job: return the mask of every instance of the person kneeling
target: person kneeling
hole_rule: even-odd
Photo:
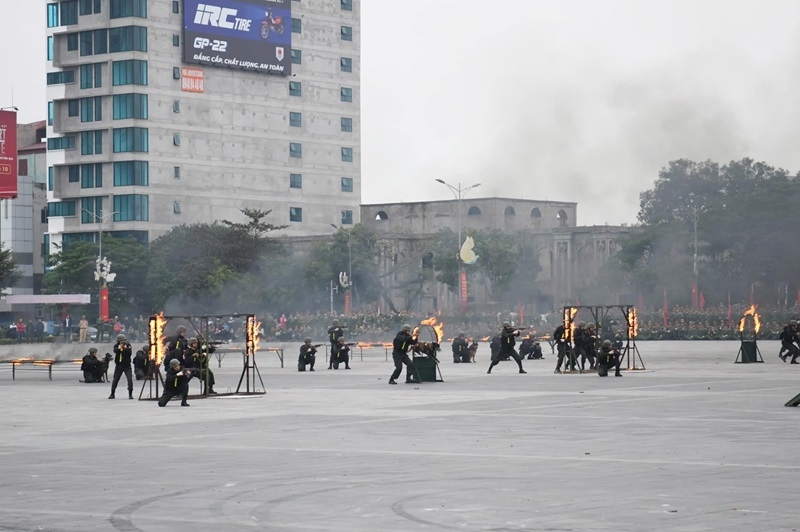
[[[87,354],[82,359],[81,371],[83,372],[85,383],[99,383],[103,381],[104,372],[103,363],[96,357],[97,349],[93,347],[89,349]]]
[[[180,396],[182,400],[181,406],[190,406],[187,401],[189,389],[189,381],[192,377],[192,370],[182,370],[180,361],[177,359],[170,360],[170,366],[166,374],[164,385],[164,392],[158,402],[159,407],[165,407],[173,396]]]
[[[298,363],[298,371],[306,371],[306,366],[310,366],[309,371],[314,371],[315,357],[317,350],[322,344],[312,345],[311,342],[312,342],[311,338],[305,338],[304,343],[300,348]]]
[[[611,340],[604,340],[598,356],[597,368],[598,370],[598,376],[605,377],[608,375],[608,371],[611,367],[615,367],[615,376],[619,377],[623,376],[620,372],[621,356],[620,352],[613,347]]]
[[[341,337],[337,340],[337,345],[333,349],[331,356],[332,363],[335,370],[338,370],[339,364],[344,362],[345,366],[345,369],[351,369],[349,365],[349,354],[350,348],[345,342],[345,338]]]

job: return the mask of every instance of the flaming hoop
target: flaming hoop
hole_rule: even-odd
[[[569,335],[565,339],[566,342],[572,342],[574,337],[574,333],[575,327],[574,319],[578,312],[578,308],[574,307],[565,307],[563,313],[563,325],[565,330],[565,334]]]
[[[637,337],[638,333],[638,321],[635,307],[631,307],[628,312],[626,318],[627,318],[628,334],[629,338],[633,338]]]
[[[164,343],[166,339],[163,332],[168,321],[166,320],[162,311],[158,315],[150,316],[148,323],[149,350],[148,359],[154,363],[156,367],[160,366],[165,356],[165,348]]]
[[[760,315],[756,311],[758,306],[754,304],[748,310],[744,312],[740,319],[738,329],[742,337],[747,319],[747,316],[752,316],[753,320],[754,328],[754,338],[759,333],[761,326]]]
[[[742,314],[739,322],[738,329],[740,336],[741,345],[735,363],[763,363],[763,359],[757,344],[757,336],[760,331],[761,325],[760,315],[756,311],[758,306],[754,304]],[[748,316],[752,317],[753,325],[753,329],[752,339],[745,339],[745,330]]]
[[[412,336],[417,338],[421,330],[421,327],[427,327],[431,329],[435,337],[435,342],[440,344],[444,336],[444,325],[434,316],[420,322],[420,324],[413,329]]]

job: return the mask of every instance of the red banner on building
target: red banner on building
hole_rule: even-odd
[[[100,307],[101,319],[105,322],[109,321],[109,309],[108,290],[107,286],[100,289]]]
[[[460,273],[460,281],[461,303],[461,308],[464,312],[467,308],[467,301],[468,297],[467,286],[467,273],[463,269]]]
[[[8,111],[0,111],[0,199],[9,199],[17,197],[18,154],[17,137],[17,119],[16,112]]]

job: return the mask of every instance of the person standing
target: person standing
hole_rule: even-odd
[[[389,380],[389,385],[397,385],[396,378],[400,375],[403,365],[406,364],[406,383],[411,383],[415,381],[412,377],[413,363],[408,355],[408,350],[418,341],[411,334],[412,329],[410,325],[404,324],[393,341],[393,351],[392,353],[395,369]]]
[[[35,326],[35,337],[37,343],[42,343],[44,334],[44,324],[41,318],[39,318]]]
[[[328,335],[331,346],[331,354],[337,348],[339,344],[338,340],[344,336],[344,327],[340,325],[339,319],[334,319],[332,322],[332,326],[328,330]],[[328,370],[333,369],[333,354],[329,361],[329,365]]]
[[[24,341],[25,337],[25,325],[22,319],[23,318],[19,318],[16,324],[16,329],[17,343],[20,344]]]
[[[459,332],[457,336],[452,343],[452,347],[453,359],[454,363],[469,362],[468,345],[466,340],[465,333]]]
[[[115,391],[119,381],[124,372],[127,380],[129,399],[133,399],[133,382],[131,369],[132,349],[131,345],[127,341],[126,336],[121,334],[117,336],[117,342],[113,348],[114,354],[115,369],[111,389],[111,393],[108,398],[115,399]]]
[[[172,359],[169,364],[169,369],[167,370],[164,385],[164,390],[162,395],[158,402],[158,407],[165,407],[172,397],[178,396],[182,397],[181,406],[187,407],[191,405],[187,402],[189,390],[189,381],[192,376],[191,370],[182,370],[179,359]]]
[[[520,374],[525,374],[526,372],[523,368],[521,359],[514,348],[516,342],[515,337],[520,335],[520,330],[513,328],[510,322],[507,321],[503,323],[503,328],[501,332],[501,343],[499,351],[497,355],[493,357],[489,368],[486,374],[491,374],[493,366],[496,366],[503,357],[508,358],[509,356],[514,358],[518,365]]]
[[[79,343],[86,343],[87,340],[88,322],[85,315],[82,315],[79,324]]]

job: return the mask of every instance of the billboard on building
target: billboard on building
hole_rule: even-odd
[[[3,199],[17,198],[17,172],[18,168],[17,135],[17,117],[16,112],[10,111],[0,111],[0,198]]]
[[[204,71],[200,68],[193,68],[181,67],[181,89],[183,92],[204,93]]]
[[[204,65],[238,69],[289,76],[291,72],[291,35],[292,31],[291,0],[184,0],[184,62]]]

